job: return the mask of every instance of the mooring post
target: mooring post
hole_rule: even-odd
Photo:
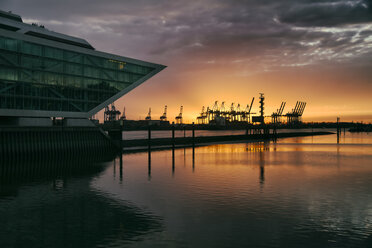
[[[172,175],[174,174],[175,166],[175,124],[176,123],[172,122]]]
[[[172,123],[172,148],[174,151],[175,147],[175,125],[173,121]]]
[[[121,132],[121,155],[123,154],[124,140],[124,134],[123,136],[124,128],[124,122],[123,120],[120,126]]]
[[[193,121],[192,123],[192,145],[194,148],[195,144],[195,126]]]

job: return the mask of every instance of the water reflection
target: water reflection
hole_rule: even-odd
[[[139,206],[144,206],[165,219],[162,238],[152,240],[151,245],[177,247],[243,247],[248,244],[253,247],[371,247],[372,221],[370,213],[371,200],[372,156],[372,144],[345,144],[342,139],[338,145],[334,134],[330,137],[308,137],[300,139],[281,139],[274,143],[261,142],[244,144],[225,144],[171,151],[173,150],[152,152],[151,165],[154,175],[150,183],[144,183],[141,179],[146,172],[146,154],[124,155],[123,159],[126,169],[124,180],[126,187],[118,188],[117,184],[108,182],[104,174],[95,184],[95,188],[101,191],[115,193],[119,199],[129,200]],[[173,177],[170,170],[180,164],[183,159],[184,166],[177,166],[177,177]],[[358,141],[362,139],[346,135],[345,139]],[[140,242],[132,246],[146,247]],[[199,168],[195,170],[195,156]]]
[[[175,149],[173,145],[172,152],[172,176],[174,176],[175,170]]]
[[[372,173],[372,138],[367,135],[346,134],[337,145],[336,134],[329,137],[307,137],[300,139],[279,139],[276,143],[262,142],[239,144],[228,144],[131,154],[126,154],[109,163],[86,166],[80,163],[76,167],[67,162],[60,169],[57,165],[48,176],[39,177],[44,169],[30,169],[36,173],[23,179],[20,170],[13,176],[8,172],[12,167],[2,167],[0,188],[0,247],[21,246],[26,243],[32,246],[47,246],[155,247],[354,247],[372,247],[371,183]],[[46,168],[54,162],[47,165],[39,164],[35,167]],[[74,172],[63,167],[70,167]]]
[[[162,231],[162,220],[151,213],[143,210],[126,201],[120,201],[105,193],[92,189],[91,184],[107,167],[107,163],[86,163],[78,159],[70,161],[59,161],[45,160],[38,162],[33,162],[0,166],[0,247],[84,247],[107,246],[114,244],[120,246],[134,239],[140,240],[146,235],[157,232]],[[120,163],[119,172],[122,181],[122,163]]]
[[[247,143],[246,146],[246,151],[250,153],[258,153],[259,155],[258,164],[260,169],[259,170],[259,183],[262,191],[265,181],[265,153],[270,151],[270,143],[267,141],[263,141],[265,142],[259,142]]]
[[[149,149],[148,152],[148,179],[150,182],[151,178],[151,149]]]

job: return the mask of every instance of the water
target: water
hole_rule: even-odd
[[[192,148],[176,150],[173,160],[171,150],[151,152],[151,162],[147,153],[126,154],[114,161],[102,164],[81,164],[76,167],[70,165],[47,163],[52,169],[45,173],[40,169],[32,176],[1,170],[0,199],[0,247],[372,247],[372,134],[360,133],[341,135],[338,145],[336,135],[283,139],[275,143],[221,144],[194,148],[194,157]],[[39,165],[26,164],[32,168]]]

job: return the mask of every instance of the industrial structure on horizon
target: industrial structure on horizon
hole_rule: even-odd
[[[198,124],[206,124],[221,125],[245,123],[256,124],[254,123],[265,124],[265,118],[271,118],[271,123],[275,124],[279,124],[284,123],[283,118],[285,118],[287,124],[294,124],[302,122],[302,116],[307,103],[298,101],[293,109],[284,115],[283,113],[286,102],[282,102],[280,108],[273,113],[269,116],[264,116],[264,94],[260,92],[259,103],[259,115],[254,115],[257,114],[252,112],[252,108],[255,98],[253,97],[250,104],[247,104],[245,108],[241,110],[241,105],[232,103],[228,109],[224,101],[219,105],[218,101],[215,101],[214,105],[210,108],[205,109],[204,105],[200,114],[196,119]]]
[[[196,118],[196,124],[203,125],[216,125],[221,126],[239,124],[263,124],[267,122],[274,124],[281,124],[285,123],[290,124],[297,124],[301,122],[303,113],[306,106],[306,102],[297,101],[295,107],[290,111],[285,114],[283,114],[286,102],[282,102],[279,108],[269,116],[264,116],[264,102],[265,98],[263,93],[260,93],[259,102],[259,115],[252,111],[255,98],[253,97],[250,104],[247,104],[243,110],[240,104],[235,105],[233,102],[228,108],[224,101],[220,105],[217,100],[212,107],[202,107],[202,110]],[[151,107],[148,113],[144,120],[126,120],[125,113],[120,117],[120,113],[112,103],[111,108],[107,105],[104,117],[104,122],[113,122],[121,120],[125,120],[127,125],[129,122],[134,127],[136,123],[140,126],[147,125],[169,125],[167,114],[168,105],[165,105],[163,114],[161,115],[159,119],[153,119],[151,115]],[[183,106],[181,106],[179,114],[175,118],[175,124],[179,125],[184,124],[183,119]],[[265,121],[265,118],[270,119],[269,121]]]

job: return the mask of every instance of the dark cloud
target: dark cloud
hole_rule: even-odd
[[[0,3],[0,8],[21,14],[26,20],[37,20],[50,29],[85,38],[93,44],[97,49],[164,63],[185,61],[185,58],[196,63],[233,63],[237,64],[242,63],[251,68],[263,68],[309,64],[327,61],[354,61],[359,58],[369,64],[368,59],[361,59],[368,55],[372,47],[371,30],[372,17],[371,12],[371,1],[361,1],[331,0],[327,1],[307,0],[232,0],[228,1],[220,0],[189,1],[185,0],[174,1],[170,0],[112,0],[108,1],[94,0],[85,1],[61,0],[14,0]]]
[[[365,23],[372,21],[372,0],[364,1],[350,1],[340,0],[338,1],[332,1],[326,2],[322,1],[304,2],[299,1],[294,3],[290,8],[282,12],[279,17],[280,21],[300,26],[335,26],[348,24]]]

